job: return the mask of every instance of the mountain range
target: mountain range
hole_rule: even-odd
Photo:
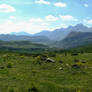
[[[82,25],[84,24],[78,24],[74,26],[70,26],[67,28],[63,28],[57,29],[51,32],[52,31],[43,31],[39,33],[33,35],[41,36],[45,36],[49,38],[51,40],[58,41],[62,40],[68,36],[70,34],[68,33],[75,32],[92,32],[92,28],[87,28],[89,27]]]
[[[30,36],[32,35],[26,32],[24,32],[20,31],[22,32],[12,32],[9,34],[14,35],[20,36],[18,35],[26,36]]]
[[[51,47],[67,48],[71,48],[84,45],[87,44],[88,44],[92,43],[92,27],[88,28],[90,27],[85,26],[82,24],[78,24],[74,26],[70,26],[66,28],[62,28],[58,29],[52,31],[44,30],[41,32],[34,34],[33,35],[25,32],[13,32],[9,34],[5,35],[1,34],[0,36],[0,40],[9,41],[21,41],[23,40],[28,41],[32,41],[34,43],[38,43],[48,45]]]
[[[71,32],[64,40],[58,41],[54,43],[53,46],[55,44],[56,47],[63,48],[73,48],[86,45],[88,44],[92,44],[92,32]]]

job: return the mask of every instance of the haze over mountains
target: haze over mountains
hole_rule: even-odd
[[[32,35],[26,32],[20,31],[22,32],[13,32],[9,33],[12,35],[16,35],[18,36],[21,35],[28,36]]]
[[[70,26],[67,28],[63,28],[57,29],[53,31],[44,30],[44,31],[34,34],[33,35],[25,32],[13,32],[9,34],[5,35],[0,34],[2,35],[0,35],[0,40],[9,41],[19,41],[23,40],[32,41],[32,42],[44,44],[49,45],[52,47],[67,48],[69,48],[83,45],[92,43],[92,35],[91,31],[92,33],[92,28],[90,27],[89,29],[88,27],[83,25],[84,24],[78,24],[75,26]]]
[[[63,40],[66,36],[68,36],[70,32],[74,31],[75,32],[92,32],[92,28],[87,28],[89,27],[82,25],[84,24],[78,24],[75,26],[70,26],[67,28],[63,28],[52,30],[54,31],[44,30],[42,31],[33,35],[30,34],[25,32],[12,32],[11,34],[16,35],[20,36],[18,35],[31,36],[44,36],[49,38],[50,40],[57,41]]]
[[[69,35],[69,33],[74,32],[72,31],[77,32],[92,32],[92,28],[89,28],[85,26],[82,24],[78,24],[75,26],[70,26],[67,28],[63,28],[57,29],[51,32],[49,31],[43,31],[39,33],[35,34],[35,35],[39,36],[37,35],[41,36],[45,36],[49,38],[50,40],[59,41],[64,39],[65,37]]]

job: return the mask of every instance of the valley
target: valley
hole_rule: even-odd
[[[78,31],[71,31],[66,37],[61,40],[55,41],[57,40],[48,39],[50,38],[43,35],[36,34],[35,36],[27,34],[25,35],[5,34],[7,35],[1,34],[0,37],[0,91],[3,92],[91,92],[92,88],[92,33],[88,31],[84,32]],[[60,31],[56,31],[57,34]],[[59,36],[56,35],[54,38]]]

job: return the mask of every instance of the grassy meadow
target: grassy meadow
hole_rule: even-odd
[[[79,53],[76,55],[74,55],[70,53],[53,53],[55,54],[49,53],[44,53],[39,55],[39,54],[16,53],[10,52],[12,53],[6,52],[1,52],[0,55],[0,92],[92,92],[92,53]],[[54,62],[48,62],[44,59],[48,57],[56,61]]]

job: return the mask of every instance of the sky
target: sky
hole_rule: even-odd
[[[71,25],[73,26],[77,24],[81,23],[89,27],[92,27],[92,1],[90,0],[0,0],[0,32],[1,34],[5,34],[13,32],[27,32],[31,34],[37,33],[44,30],[48,30],[52,31],[59,28],[65,28]]]

